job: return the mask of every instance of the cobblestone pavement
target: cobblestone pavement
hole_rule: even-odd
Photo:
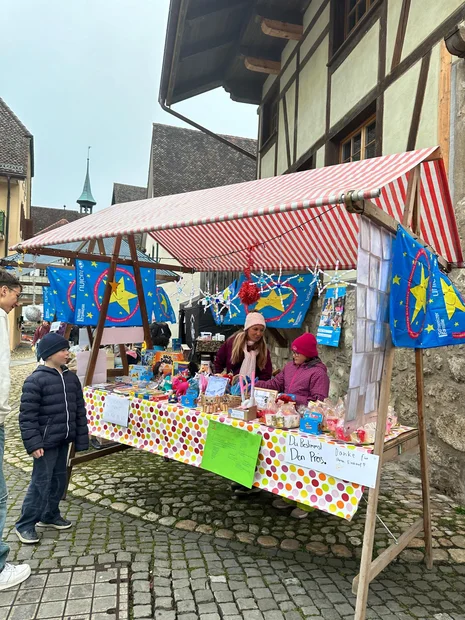
[[[305,618],[336,620],[353,617],[354,598],[351,593],[351,581],[356,572],[363,528],[363,508],[350,523],[322,513],[314,513],[305,521],[297,521],[270,506],[274,497],[263,492],[246,500],[231,498],[227,481],[212,474],[131,449],[75,469],[72,491],[64,505],[66,516],[76,523],[76,527],[66,532],[45,531],[38,546],[29,547],[19,544],[13,530],[27,483],[31,460],[24,455],[17,428],[17,412],[13,411],[7,421],[6,471],[10,489],[9,511],[6,534],[13,560],[30,560],[34,570],[61,570],[115,563],[121,567],[127,562],[130,572],[130,612],[133,618],[158,618],[162,620],[209,620],[230,619],[295,620]],[[462,509],[448,498],[433,492],[434,540],[437,563],[432,571],[426,571],[420,562],[423,556],[423,542],[420,538],[372,584],[367,617],[391,619],[423,618],[441,620],[465,620],[465,517]],[[383,479],[380,513],[396,536],[418,517],[421,502],[419,482],[398,468],[389,467]],[[17,403],[22,382],[35,366],[24,365],[13,368],[12,404]],[[0,620],[7,617],[3,611],[11,609],[9,620],[33,616],[16,616],[11,603],[2,603],[0,597]],[[390,543],[382,526],[377,529],[377,550]],[[116,617],[109,602],[107,618]],[[70,618],[90,617],[83,614]]]

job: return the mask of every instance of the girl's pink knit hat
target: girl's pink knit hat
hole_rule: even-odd
[[[314,335],[310,333],[304,333],[293,341],[292,346],[292,351],[303,355],[307,358],[311,359],[312,358],[318,357],[317,343],[316,339]]]

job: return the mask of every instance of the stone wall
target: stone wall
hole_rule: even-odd
[[[459,502],[465,503],[465,346],[454,346],[424,351],[424,364],[426,416],[428,433],[428,445],[432,484],[442,492],[456,497]],[[330,397],[337,398],[347,393],[352,351],[353,329],[355,314],[355,291],[349,288],[340,345],[338,348],[320,346],[319,353],[322,361],[327,365],[331,380]],[[398,349],[396,353],[391,394],[391,403],[394,407],[402,424],[417,426],[415,366],[414,350]],[[302,330],[286,330],[285,334],[290,342],[304,331],[309,331],[315,334],[322,308],[323,298],[314,298]],[[282,368],[290,358],[290,348],[279,348],[269,335],[268,338],[274,368]],[[419,473],[419,458],[408,460],[408,467],[415,475]],[[458,272],[459,276],[454,279],[460,290],[465,291],[465,274]]]

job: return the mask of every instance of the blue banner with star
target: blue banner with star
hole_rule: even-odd
[[[56,309],[55,306],[55,297],[52,290],[50,286],[43,286],[42,290],[43,292],[43,320],[51,322],[55,320]]]
[[[155,292],[155,302],[153,310],[155,317],[155,322],[165,322],[176,323],[176,316],[172,306],[169,298],[164,290],[161,286],[157,286]]]
[[[244,275],[240,277],[236,285],[232,285],[218,295],[221,299],[218,304],[210,303],[211,311],[216,324],[233,325],[243,325],[248,312],[260,312],[264,317],[268,326],[279,328],[300,328],[307,313],[316,288],[317,280],[313,274],[296,274],[286,275],[260,273],[262,274],[252,274],[251,278],[260,290],[260,297],[257,303],[250,306],[245,307],[237,296],[241,286],[245,279]]]
[[[49,287],[44,287],[44,310],[45,312],[45,295],[47,295],[49,304],[53,304],[55,310],[54,314],[54,318],[58,321],[74,324],[74,320],[76,299],[76,275],[74,269],[70,269],[55,267],[47,267],[47,274],[50,285]],[[50,290],[45,294],[46,288]]]
[[[397,347],[418,348],[431,348],[465,343],[465,301],[461,294],[448,277],[440,270],[436,256],[420,244],[403,228],[399,227],[394,244],[390,301],[390,324],[393,342]]]
[[[100,310],[108,275],[108,264],[92,261],[76,260],[76,301],[75,324],[95,326],[98,321]],[[142,320],[133,268],[129,266],[118,265],[111,285],[112,289],[105,325],[107,327],[117,327],[142,326]],[[140,272],[143,286],[149,321],[151,321],[154,309],[156,272],[154,269],[141,268]]]

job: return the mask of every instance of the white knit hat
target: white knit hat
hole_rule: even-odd
[[[257,325],[261,325],[265,328],[266,328],[266,324],[265,319],[261,313],[257,312],[252,312],[247,315],[244,326],[244,331],[246,331],[251,327]]]

